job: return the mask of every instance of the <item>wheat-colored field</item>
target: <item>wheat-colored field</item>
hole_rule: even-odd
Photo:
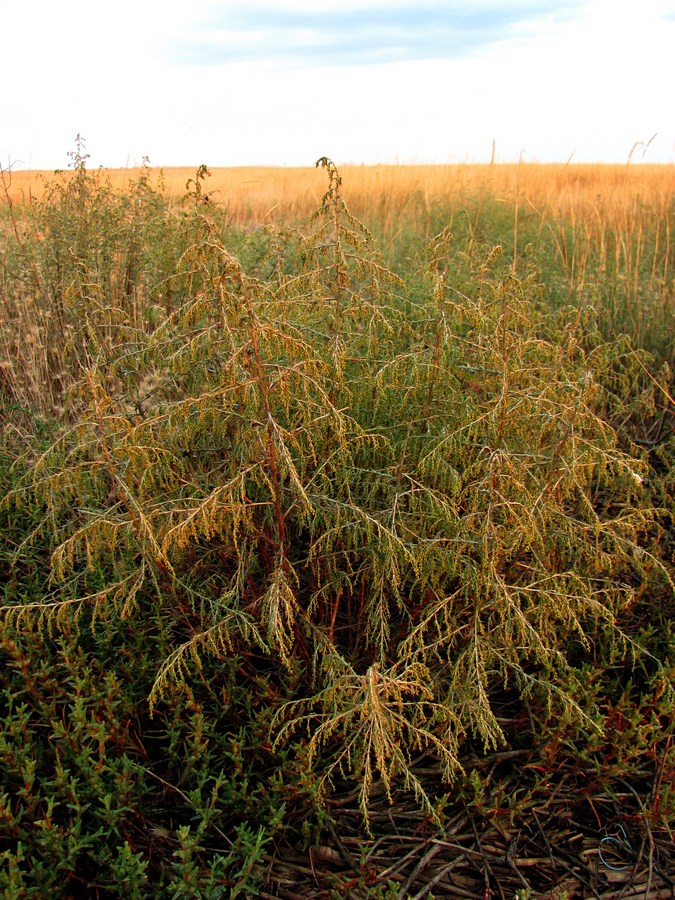
[[[389,263],[408,268],[411,239],[418,248],[426,246],[443,228],[450,228],[459,246],[464,242],[470,254],[474,239],[506,249],[516,273],[523,258],[536,251],[542,278],[559,302],[595,306],[608,334],[628,333],[637,345],[655,351],[659,359],[673,360],[673,216],[675,209],[675,166],[635,164],[615,165],[550,165],[526,163],[510,165],[440,165],[340,166],[340,190],[352,214],[372,230]],[[267,224],[297,224],[304,229],[329,185],[324,167],[213,168],[199,188],[218,208],[220,224],[246,227]],[[57,211],[73,169],[58,172],[30,171],[3,172],[0,195],[1,235],[7,237],[6,248],[15,243],[34,283],[43,282],[42,268],[60,253],[70,258],[71,245],[60,233],[79,216],[79,199],[63,216]],[[137,168],[88,170],[89,186],[98,182],[123,196],[142,176],[177,209],[187,193],[193,192],[197,169],[185,168]],[[34,361],[21,359],[15,337],[32,333],[24,321],[30,305],[26,298],[12,299],[4,298],[0,361],[13,359],[21,372],[34,371]],[[99,226],[113,211],[106,207],[111,197],[104,191],[94,201]],[[59,186],[41,213],[41,201],[50,184]],[[114,231],[98,237],[104,244],[120,240]],[[45,304],[45,291],[38,291],[29,303]],[[58,251],[42,243],[47,236],[53,245],[66,241]]]
[[[410,165],[348,166],[340,167],[343,183],[343,194],[356,213],[368,219],[367,210],[377,210],[379,221],[386,225],[405,212],[412,198],[430,204],[434,201],[462,197],[484,191],[508,203],[518,197],[526,206],[533,207],[546,216],[551,213],[568,217],[595,211],[599,217],[616,214],[620,208],[627,215],[639,203],[666,208],[675,194],[675,165],[569,165],[524,163],[503,165]],[[316,208],[326,187],[325,172],[312,166],[302,167],[240,167],[211,169],[203,188],[216,203],[227,206],[235,223],[276,221],[303,218]],[[59,176],[47,171],[18,171],[11,173],[11,192],[15,202],[41,197],[48,182]],[[153,184],[162,184],[162,191],[173,200],[178,200],[185,194],[187,181],[195,176],[195,168],[146,169]],[[124,189],[142,173],[140,168],[104,170],[114,188]]]

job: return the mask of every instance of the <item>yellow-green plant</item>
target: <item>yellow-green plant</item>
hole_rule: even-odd
[[[337,771],[356,770],[363,812],[376,774],[389,792],[397,775],[432,809],[411,768],[412,756],[425,748],[441,757],[448,778],[457,767],[461,740],[471,732],[493,747],[503,736],[489,697],[498,682],[548,694],[570,718],[582,711],[558,684],[561,671],[568,680],[570,651],[584,652],[600,627],[614,630],[621,608],[635,599],[638,584],[663,570],[641,543],[656,518],[642,487],[648,469],[638,455],[622,451],[602,412],[602,344],[588,352],[588,322],[577,312],[544,313],[536,278],[499,270],[497,248],[481,258],[474,247],[461,292],[452,283],[447,230],[432,243],[425,301],[411,304],[402,295],[402,283],[381,266],[366,229],[346,210],[334,164],[320,159],[330,178],[317,226],[304,243],[304,266],[288,272],[281,258],[268,279],[251,276],[226,249],[201,194],[202,169],[195,180],[193,209],[183,220],[185,250],[170,283],[180,302],[163,320],[90,361],[80,387],[88,412],[41,457],[13,501],[42,504],[46,516],[36,535],[52,534],[53,592],[44,602],[5,610],[18,622],[34,614],[53,623],[70,618],[71,609],[90,607],[94,617],[133,616],[136,604],[152,596],[169,621],[175,648],[159,668],[151,700],[156,702],[206,654],[254,654],[291,673],[304,687],[275,718],[279,741],[308,727],[310,754],[326,752],[328,779]]]
[[[68,394],[86,370],[95,367],[107,372],[112,360],[120,357],[119,347],[139,345],[172,300],[166,286],[167,275],[174,275],[178,256],[177,223],[158,190],[153,186],[146,166],[125,192],[114,191],[104,170],[87,170],[84,141],[78,136],[69,171],[55,173],[41,197],[22,210],[12,202],[11,173],[1,173],[5,196],[14,234],[0,261],[7,288],[0,295],[2,322],[0,329],[0,359],[6,396],[36,414],[74,420],[78,406]]]

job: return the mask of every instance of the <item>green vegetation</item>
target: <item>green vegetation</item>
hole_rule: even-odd
[[[374,805],[413,798],[419,820],[442,833],[455,802],[479,816],[527,817],[559,766],[590,780],[589,802],[627,782],[638,801],[637,818],[650,835],[673,824],[673,538],[672,334],[661,331],[671,316],[672,250],[662,242],[663,220],[644,215],[638,245],[628,231],[621,252],[634,262],[634,281],[621,293],[621,254],[584,258],[584,280],[559,260],[581,252],[573,224],[532,222],[483,196],[468,198],[464,218],[437,206],[430,238],[411,225],[379,252],[383,223],[357,221],[343,200],[340,174],[326,158],[327,191],[311,222],[235,230],[205,192],[206,168],[199,168],[180,209],[171,209],[146,173],[124,193],[113,191],[103,172],[89,172],[79,143],[70,167],[27,209],[7,203],[3,220],[1,353],[3,631],[0,843],[4,856],[0,885],[6,896],[254,896],[266,885],[272,859],[341,825],[334,796],[353,789],[365,841],[378,830]],[[490,775],[479,763],[505,748],[529,752],[530,769],[489,814]],[[401,881],[374,878],[352,886],[373,896],[397,896]],[[652,239],[650,264],[638,261]],[[651,313],[630,316],[644,301]]]

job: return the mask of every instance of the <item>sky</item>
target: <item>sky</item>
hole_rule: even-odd
[[[495,162],[675,162],[675,0],[267,0],[0,0],[2,112],[0,116],[0,165],[19,169],[66,168],[78,133],[84,138],[90,166],[120,167],[141,164],[145,156],[155,166],[311,165],[323,155],[340,164],[488,162],[494,153]]]

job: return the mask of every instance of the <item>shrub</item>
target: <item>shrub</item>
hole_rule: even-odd
[[[226,661],[240,655],[261,672],[273,672],[280,699],[272,723],[277,749],[294,733],[297,753],[308,746],[310,767],[321,752],[328,783],[337,772],[355,772],[365,815],[373,779],[381,778],[388,793],[399,776],[430,812],[433,806],[410,767],[413,756],[426,748],[439,757],[447,779],[459,770],[460,743],[470,733],[492,748],[504,738],[490,699],[495,684],[514,685],[522,695],[542,691],[568,719],[593,724],[567,686],[575,679],[569,656],[587,651],[601,631],[611,636],[611,653],[622,653],[631,641],[617,629],[617,617],[637,596],[639,584],[668,578],[663,564],[643,546],[659,515],[648,503],[646,462],[632,445],[623,447],[606,419],[608,347],[595,335],[586,314],[570,309],[547,312],[535,271],[518,275],[500,260],[500,248],[474,247],[456,281],[447,229],[429,247],[426,295],[408,299],[403,282],[384,267],[367,230],[346,208],[336,167],[322,158],[330,182],[308,237],[278,234],[269,242],[278,255],[267,277],[250,275],[225,247],[202,196],[200,169],[178,241],[185,249],[168,283],[173,303],[152,326],[114,328],[114,340],[86,337],[106,352],[82,352],[77,422],[46,450],[10,497],[17,507],[44,511],[31,539],[50,542],[53,577],[49,597],[7,606],[4,617],[17,625],[34,618],[50,627],[72,626],[73,612],[87,615],[94,629],[116,617],[131,622],[153,610],[172,645],[157,671],[150,697],[153,708],[194,676],[209,655]],[[102,309],[95,286],[79,293],[80,315]],[[141,878],[140,869],[124,851],[121,860]],[[189,867],[189,841],[182,839],[184,865]]]

